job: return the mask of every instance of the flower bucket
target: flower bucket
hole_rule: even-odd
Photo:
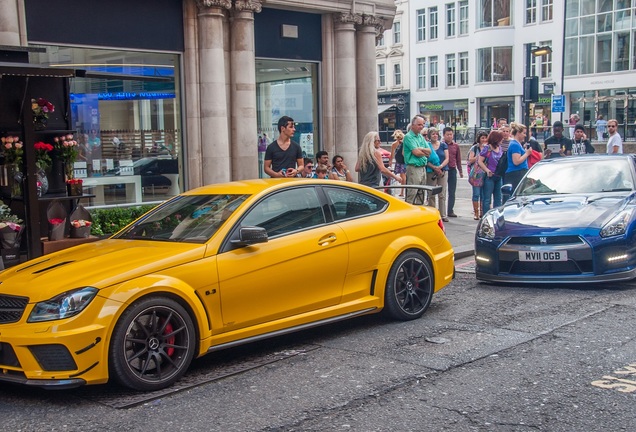
[[[72,179],[67,181],[66,185],[67,189],[67,195],[70,196],[79,196],[83,195],[83,183],[82,179]]]
[[[60,202],[54,201],[47,207],[47,216],[49,228],[49,240],[52,241],[60,240],[64,238],[67,221],[67,215],[66,211]]]
[[[89,212],[82,206],[78,204],[78,207],[71,213],[70,218],[70,238],[88,238],[90,234],[92,222],[92,218]]]
[[[22,231],[22,226],[18,224],[12,223],[1,222],[0,225],[4,225],[0,230],[0,244],[3,249],[11,249],[18,248],[20,245]]]

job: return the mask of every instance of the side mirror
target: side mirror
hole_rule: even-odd
[[[261,227],[252,226],[239,227],[239,238],[231,241],[233,245],[240,246],[248,246],[254,244],[260,243],[264,243],[268,241],[268,237],[266,229]]]
[[[510,184],[506,184],[501,187],[502,196],[503,195],[508,195],[508,196],[512,195],[512,185]]]

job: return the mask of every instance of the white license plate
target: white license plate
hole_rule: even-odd
[[[567,251],[519,251],[519,261],[540,262],[550,262],[567,261]]]

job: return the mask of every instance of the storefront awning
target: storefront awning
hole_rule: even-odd
[[[382,104],[378,105],[378,114],[380,114],[389,109],[396,106],[394,105],[396,104]]]

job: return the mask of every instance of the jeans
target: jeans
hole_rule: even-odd
[[[478,202],[483,201],[483,184],[482,186],[476,187],[477,186],[472,186],[472,201],[474,202]],[[485,175],[484,177],[484,183],[485,181]]]
[[[483,202],[482,207],[484,213],[491,209],[491,202],[493,202],[493,208],[501,206],[502,202],[502,193],[501,191],[502,181],[501,177],[495,176],[490,177],[485,177],[483,187]],[[493,200],[493,195],[494,197],[494,203]]]
[[[455,198],[457,183],[457,168],[450,168],[447,172],[448,178],[448,187],[447,185],[448,193],[448,210],[447,214],[449,215],[454,214],[454,210],[453,210],[455,202]]]

